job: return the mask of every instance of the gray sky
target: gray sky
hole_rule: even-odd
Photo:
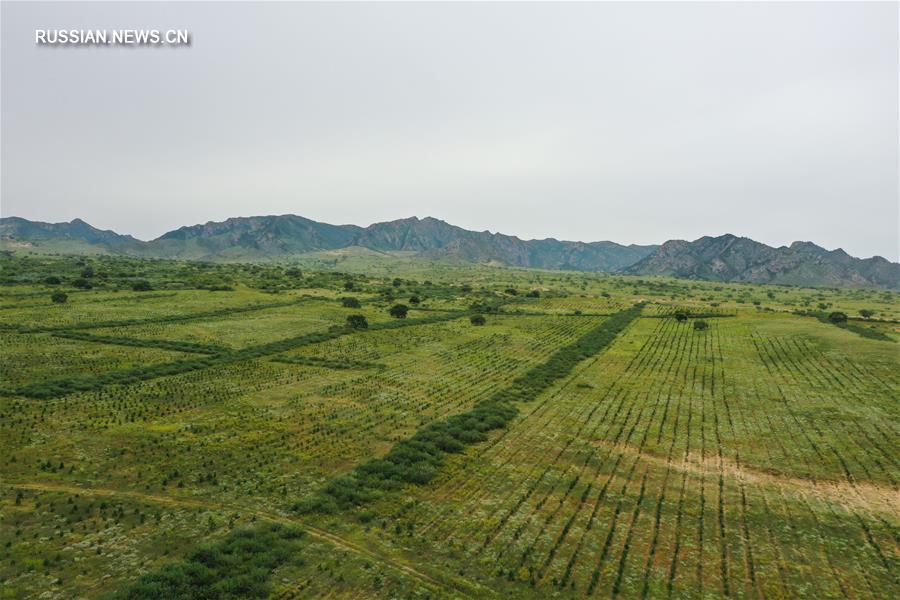
[[[331,223],[366,224],[409,216],[434,216],[463,227],[534,238],[651,243],[731,232],[778,246],[801,238],[860,256],[898,257],[898,7],[897,3],[373,4],[200,3],[110,4],[2,3],[2,214],[49,221],[80,219],[147,240],[179,226],[234,216],[292,213]],[[191,48],[49,48],[34,45],[34,28],[188,28],[193,35]]]

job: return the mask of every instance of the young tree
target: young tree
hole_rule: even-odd
[[[346,320],[347,322],[347,326],[353,329],[367,329],[368,325],[367,320],[365,316],[360,314],[355,314],[353,315],[349,315]]]
[[[61,291],[55,291],[51,296],[52,302],[61,304],[67,302],[67,294]]]
[[[395,304],[389,311],[389,313],[392,317],[400,319],[406,318],[409,310],[408,306],[401,304]]]

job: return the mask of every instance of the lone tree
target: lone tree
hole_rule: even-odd
[[[392,283],[394,287],[400,287],[402,284],[402,280],[399,278],[395,278]]]
[[[132,286],[132,290],[138,292],[148,291],[152,290],[152,286],[148,281],[144,280],[141,280],[134,282]]]
[[[353,329],[368,329],[368,324],[367,320],[365,316],[360,314],[353,314],[355,315],[350,315],[346,318],[347,326]]]
[[[56,285],[61,284],[61,280],[59,277],[55,276],[48,276],[44,281],[45,284],[52,285]]]
[[[341,300],[342,306],[346,308],[360,308],[361,304],[357,298],[353,297],[342,297]]]
[[[389,314],[393,317],[400,319],[406,318],[409,310],[408,306],[401,304],[396,304],[389,310]]]
[[[421,302],[420,296],[416,295],[412,295],[409,299],[410,304],[417,305]]]
[[[68,297],[67,294],[61,291],[55,291],[51,296],[52,302],[61,304],[66,302]]]
[[[708,329],[708,323],[701,319],[700,320],[696,320],[693,325],[694,330],[700,331],[704,331]]]
[[[829,314],[828,316],[828,320],[833,323],[838,324],[842,323],[846,323],[847,319],[847,315],[845,313],[836,311]]]
[[[867,309],[861,309],[860,308],[859,313],[862,317],[867,319],[871,318],[875,314],[873,310]]]
[[[83,278],[78,278],[80,279],[76,279],[72,282],[72,286],[81,289],[90,289],[94,286],[90,282]]]
[[[484,316],[479,314],[470,316],[470,320],[471,324],[475,326],[482,326],[486,324],[486,320]]]
[[[680,322],[687,321],[688,317],[687,313],[683,311],[677,311],[674,315],[675,319]]]

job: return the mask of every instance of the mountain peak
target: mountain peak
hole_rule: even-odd
[[[900,287],[900,265],[879,260],[853,258],[840,249],[829,251],[810,242],[797,241],[786,247],[774,248],[746,237],[725,234],[717,237],[704,236],[692,242],[671,239],[654,252],[626,269],[627,273],[645,275],[663,275],[686,278],[755,283],[773,283],[809,286],[880,286],[894,288]]]

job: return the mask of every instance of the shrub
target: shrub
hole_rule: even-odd
[[[512,288],[507,288],[505,291],[506,294],[516,296],[514,295],[518,295],[518,291],[516,289]]]
[[[532,298],[536,298],[540,297],[540,291],[538,290],[530,290],[526,295],[526,297]]]
[[[395,304],[389,311],[390,315],[395,318],[402,319],[406,318],[409,310],[408,306],[401,304]]]
[[[847,315],[842,312],[837,311],[831,312],[828,316],[828,320],[833,323],[845,323],[847,320]]]
[[[166,598],[176,600],[186,600],[200,598],[267,598],[272,591],[268,580],[275,569],[286,562],[300,549],[303,533],[297,529],[276,524],[262,524],[250,529],[239,529],[212,545],[198,549],[181,561],[165,564],[158,569],[142,576],[128,588],[117,593],[113,598],[124,600],[136,600]]]
[[[702,320],[696,320],[693,325],[694,330],[700,331],[704,331],[708,329],[708,323],[705,321],[701,319]]]
[[[348,315],[346,320],[347,326],[353,329],[368,329],[368,324],[367,320],[365,316],[360,314]]]
[[[417,305],[421,302],[421,300],[418,295],[412,295],[409,299],[410,304]]]
[[[688,317],[687,313],[683,311],[677,311],[674,315],[675,319],[680,322],[687,321]]]
[[[355,308],[357,309],[361,307],[361,304],[357,298],[351,297],[342,297],[341,300],[342,306],[346,308]]]
[[[51,296],[52,302],[61,304],[66,302],[68,297],[67,294],[61,291],[55,291]]]
[[[867,309],[861,309],[860,308],[859,313],[862,317],[867,319],[871,318],[875,314],[873,310]]]
[[[144,280],[140,280],[132,283],[132,290],[137,292],[152,291],[152,286],[148,281]]]
[[[94,286],[90,282],[83,278],[79,278],[72,281],[72,286],[81,289],[90,289]]]
[[[477,326],[482,326],[486,324],[486,320],[484,316],[479,314],[480,315],[471,315],[470,320],[471,324]]]
[[[50,285],[56,285],[61,284],[61,280],[59,277],[55,276],[48,276],[44,281],[45,284]]]

